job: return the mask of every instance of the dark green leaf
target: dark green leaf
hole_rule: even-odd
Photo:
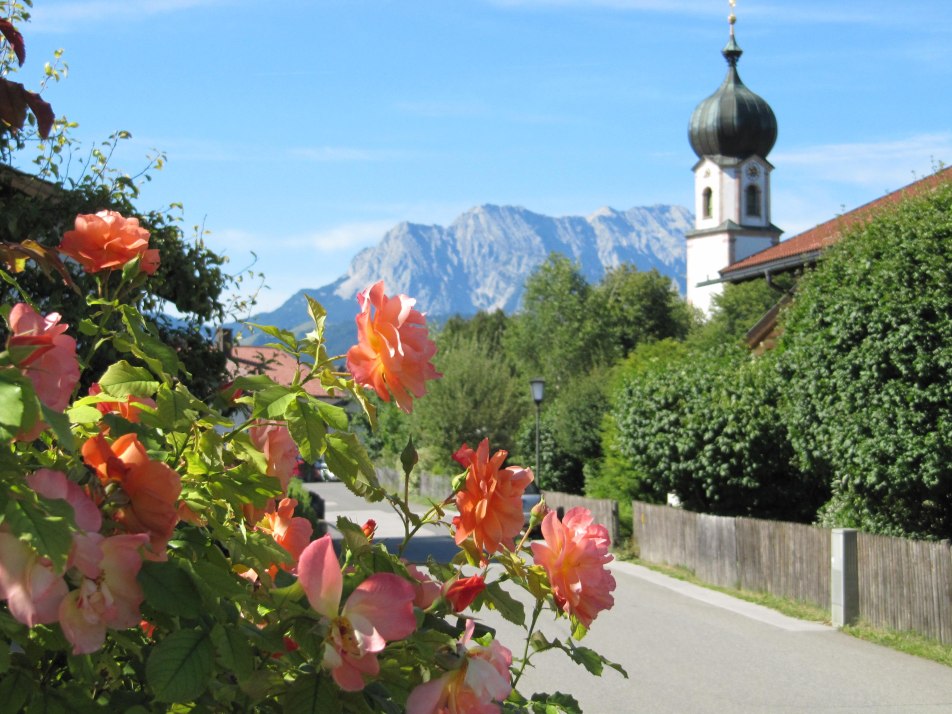
[[[207,687],[214,668],[214,649],[208,633],[191,630],[179,630],[166,637],[153,649],[148,658],[145,669],[147,681],[152,688],[158,701],[174,703],[184,703],[192,701],[203,693]]]
[[[196,618],[202,615],[203,611],[202,599],[189,574],[178,566],[174,558],[164,562],[144,561],[138,579],[149,605],[156,610],[178,616]]]

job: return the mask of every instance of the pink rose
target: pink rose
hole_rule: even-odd
[[[38,556],[35,551],[12,534],[0,532],[0,599],[6,599],[11,615],[18,621],[31,627],[38,624],[48,624],[56,621],[58,609],[68,590],[65,580],[53,570],[52,564],[47,558]]]
[[[60,323],[60,316],[57,312],[42,316],[26,303],[18,303],[12,309],[8,318],[11,334],[6,345],[19,369],[29,378],[41,402],[52,410],[62,411],[67,407],[73,390],[80,377],[75,340],[66,334],[68,326]]]
[[[74,230],[65,233],[59,247],[60,252],[76,260],[89,273],[120,268],[133,259],[141,256],[140,269],[147,274],[152,275],[159,266],[159,250],[148,249],[149,232],[139,226],[137,218],[126,218],[114,211],[101,211],[95,214],[81,214],[76,217]]]
[[[58,619],[66,637],[73,645],[73,654],[88,654],[102,648],[107,628],[122,629],[138,626],[142,619],[140,609],[144,594],[136,578],[142,566],[141,550],[149,540],[146,534],[132,535],[120,535],[104,538],[97,536],[102,555],[98,572],[94,578],[84,577],[78,588],[70,592],[61,602],[58,612]]]
[[[589,627],[599,612],[610,608],[614,603],[612,592],[617,584],[605,565],[613,559],[609,552],[610,540],[608,532],[604,526],[593,523],[592,515],[588,509],[576,507],[569,510],[561,521],[553,510],[543,518],[541,529],[545,542],[532,542],[531,547],[535,563],[543,566],[547,573],[557,605],[569,615],[577,618],[585,627]]]
[[[374,390],[383,401],[390,401],[392,395],[400,409],[408,413],[412,410],[412,400],[425,394],[425,380],[441,377],[430,361],[436,350],[435,342],[429,340],[424,315],[414,308],[415,301],[403,294],[388,298],[384,293],[384,283],[380,281],[356,296],[361,309],[356,319],[358,331],[358,344],[349,349],[346,357],[347,367],[357,383]]]
[[[267,475],[278,478],[283,492],[286,492],[290,481],[294,473],[299,455],[299,450],[288,429],[283,423],[278,423],[258,421],[248,432],[254,446],[262,451],[267,461]]]
[[[461,666],[415,688],[407,699],[406,714],[443,714],[449,712],[472,714],[498,714],[501,710],[499,702],[505,701],[511,691],[510,667],[512,662],[512,652],[495,640],[486,647],[472,641],[474,625],[472,620],[467,620],[466,628],[456,650],[462,660]]]
[[[388,642],[405,638],[416,629],[416,621],[413,612],[414,589],[405,579],[390,573],[376,573],[360,583],[342,605],[343,576],[330,536],[326,535],[309,544],[298,560],[299,581],[312,608],[330,624],[324,652],[323,666],[330,671],[335,682],[345,691],[361,691],[365,685],[365,676],[376,676],[379,672],[377,653],[383,650]]]

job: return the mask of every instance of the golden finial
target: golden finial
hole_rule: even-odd
[[[730,26],[730,34],[732,38],[734,35],[734,26],[736,22],[736,16],[734,12],[734,9],[736,5],[736,0],[729,0],[729,4],[731,8],[731,11],[728,17],[728,19]]]

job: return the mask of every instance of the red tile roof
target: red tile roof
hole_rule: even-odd
[[[236,345],[231,348],[230,357],[230,372],[232,377],[245,376],[257,374],[266,374],[278,384],[290,385],[294,378],[296,371],[306,372],[307,368],[299,366],[293,357],[282,351],[272,347],[247,346]],[[335,400],[340,397],[333,397],[326,392],[318,380],[311,380],[305,385],[305,389],[309,394],[322,399]]]
[[[925,177],[907,186],[832,219],[813,228],[735,263],[719,271],[724,280],[747,278],[780,267],[788,268],[812,262],[820,251],[838,240],[846,229],[856,224],[869,221],[878,213],[906,197],[915,195],[943,183],[952,181],[952,166]]]

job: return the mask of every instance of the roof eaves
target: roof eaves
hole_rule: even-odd
[[[724,282],[741,282],[751,279],[761,277],[766,274],[773,274],[790,271],[817,262],[822,252],[819,248],[805,252],[749,266],[736,270],[726,268],[720,272],[722,278],[712,280],[703,284],[714,284]]]

